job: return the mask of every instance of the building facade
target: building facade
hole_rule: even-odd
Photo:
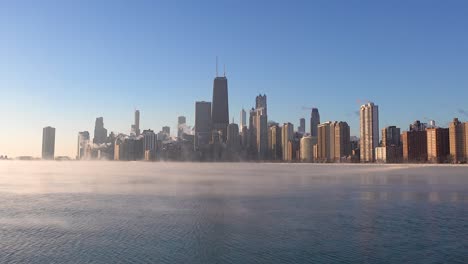
[[[84,132],[79,132],[78,135],[77,154],[76,159],[80,160],[81,159],[85,158],[85,154],[86,148],[89,144],[90,139],[90,135],[88,131],[82,131]]]
[[[449,161],[450,152],[449,133],[449,128],[437,128],[429,128],[426,130],[427,134],[427,149],[428,161],[432,163],[444,163]]]
[[[104,128],[104,126],[103,117],[98,117],[97,119],[96,117],[95,125],[93,143],[96,144],[101,144],[106,143],[107,137],[107,129]]]
[[[424,130],[415,130],[413,131],[407,131],[403,132],[402,136],[403,146],[403,160],[406,162],[417,162],[419,163],[427,161],[427,154],[428,156],[427,147],[428,146],[427,139],[427,132]]]
[[[47,160],[53,160],[55,156],[55,132],[56,132],[55,128],[49,126],[44,128],[43,127],[42,147],[42,159]]]
[[[289,123],[284,123],[282,127],[282,152],[283,158],[281,158],[285,161],[291,161],[291,155],[288,155],[288,153],[292,153],[294,151],[293,150],[289,148],[293,145],[289,143],[293,140],[294,136],[294,128],[293,124]]]
[[[201,146],[205,146],[209,144],[211,135],[211,109],[212,107],[210,102],[200,101],[202,102],[196,102],[195,107],[195,115],[194,144],[196,150]]]
[[[320,116],[318,108],[312,108],[311,115],[310,124],[311,122],[310,133],[312,137],[318,137],[318,126],[320,123]]]
[[[212,129],[214,131],[221,132],[221,138],[222,142],[226,142],[227,134],[227,127],[229,123],[229,116],[228,93],[228,84],[227,79],[224,75],[224,77],[216,77],[214,80],[213,86],[212,109],[211,113]]]
[[[375,161],[375,148],[378,147],[379,141],[379,117],[378,106],[373,103],[367,103],[369,104],[362,105],[360,109],[360,162],[371,162]]]
[[[452,162],[457,163],[462,163],[466,162],[466,133],[465,128],[466,124],[464,124],[457,119],[459,118],[454,118],[454,120],[450,123],[449,128],[450,155],[451,155]]]

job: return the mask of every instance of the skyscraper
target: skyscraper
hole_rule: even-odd
[[[382,130],[382,147],[379,148],[379,162],[392,163],[398,163],[402,161],[403,155],[403,150],[401,141],[400,128],[393,126],[388,126]],[[377,159],[377,153],[376,156]]]
[[[423,162],[427,161],[427,156],[428,154],[427,149],[428,145],[427,138],[427,132],[424,130],[415,130],[411,131],[407,131],[403,132],[402,136],[403,150],[403,158],[405,162]]]
[[[284,123],[282,129],[282,150],[283,160],[286,161],[291,160],[290,154],[289,157],[288,158],[288,153],[290,153],[292,145],[290,144],[294,138],[294,128],[293,124],[289,123]]]
[[[346,158],[350,156],[351,154],[350,130],[350,128],[347,122],[339,121],[341,122],[335,122],[333,123],[334,129],[334,138],[335,136],[334,145],[334,160],[337,161],[341,161],[342,158]]]
[[[263,97],[260,93],[256,98],[256,103],[255,108],[258,109],[263,108],[263,112],[266,116],[267,114],[267,97],[264,93]]]
[[[141,135],[140,134],[140,112],[139,110],[135,110],[134,117],[134,123],[131,127],[131,133],[135,134],[137,136]]]
[[[149,130],[144,130],[142,134],[143,136],[143,149],[144,151],[151,150],[155,150],[156,148],[157,140],[157,136],[154,132],[153,130],[147,129]]]
[[[47,160],[52,160],[54,159],[55,149],[55,128],[49,126],[44,128],[43,128],[42,149],[42,159]]]
[[[240,113],[240,129],[242,129],[245,125],[246,127],[246,112],[243,108]]]
[[[227,136],[227,145],[228,149],[232,152],[237,152],[240,148],[240,141],[239,128],[237,124],[233,123],[232,123],[228,125]]]
[[[269,128],[270,130],[271,137],[269,137],[270,143],[269,141],[270,151],[270,158],[273,160],[280,160],[283,158],[282,155],[282,130],[281,128],[277,123]]]
[[[301,161],[306,162],[312,162],[313,158],[312,143],[312,139],[310,136],[306,136],[306,137],[301,138],[300,145],[300,157]]]
[[[217,76],[214,80],[213,89],[213,95],[211,116],[212,126],[213,131],[221,131],[222,137],[222,141],[225,142],[227,134],[227,127],[229,123],[229,117],[228,94],[228,85],[226,76],[220,77]]]
[[[107,129],[104,128],[103,117],[97,117],[95,123],[94,136],[93,143],[96,144],[101,144],[106,143],[107,137]]]
[[[166,137],[170,137],[170,127],[168,126],[163,126],[162,128],[162,132],[168,136]]]
[[[320,117],[319,112],[317,108],[312,108],[311,116],[310,123],[311,121],[311,125],[310,132],[312,137],[316,137],[318,136],[318,132],[317,128],[320,123]]]
[[[465,128],[464,124],[459,121],[458,118],[454,118],[453,122],[450,123],[449,128],[450,153],[452,157],[454,163],[458,163],[465,162],[466,160],[466,150],[465,133]]]
[[[303,135],[305,132],[305,118],[300,118],[299,122],[300,124],[298,128],[298,132],[302,133]]]
[[[360,158],[361,162],[371,162],[375,161],[375,148],[378,147],[379,141],[379,127],[378,106],[371,102],[367,104],[361,106],[360,111]]]
[[[394,145],[395,146],[400,146],[400,128],[398,128],[395,126],[389,126],[383,129],[382,130],[382,146],[385,147]]]
[[[448,161],[450,153],[449,134],[449,128],[443,128],[433,127],[426,130],[427,134],[427,149],[428,161],[435,163],[442,163]]]
[[[256,108],[251,110],[250,114],[249,125],[249,129],[251,133],[251,148],[252,152],[255,152],[256,159],[265,160],[268,156],[268,125],[266,109],[267,105],[267,99],[266,95],[260,95],[256,97]]]
[[[186,126],[186,117],[184,116],[179,116],[178,119],[178,128],[177,135],[178,139],[181,139],[183,135],[184,131],[184,129]]]
[[[89,132],[88,131],[78,132],[77,156],[76,159],[83,159],[85,154],[86,147],[88,146],[90,138]]]
[[[322,123],[318,125],[318,131],[317,157],[318,161],[323,162],[330,162],[334,160],[335,155],[334,150],[335,152],[335,143],[334,145],[335,137],[335,131],[332,121],[327,121],[329,122]]]
[[[208,145],[210,140],[211,130],[211,114],[212,106],[210,102],[200,101],[202,102],[196,102],[195,107],[195,126],[194,145],[196,149],[202,146]]]

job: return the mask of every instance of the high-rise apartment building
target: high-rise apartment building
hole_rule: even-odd
[[[95,123],[94,136],[93,143],[96,144],[101,144],[106,143],[107,139],[107,129],[104,128],[103,117],[97,117]]]
[[[211,109],[212,107],[210,102],[199,101],[201,102],[196,102],[195,107],[195,126],[194,145],[196,150],[200,147],[208,145],[210,141],[211,135]]]
[[[240,129],[241,129],[247,125],[246,116],[246,112],[243,108],[240,113]]]
[[[42,159],[47,160],[52,160],[54,159],[55,149],[55,128],[49,126],[44,128],[43,128],[42,149]]]
[[[318,124],[318,132],[317,155],[317,161],[322,162],[330,162],[334,160],[335,155],[334,150],[335,152],[335,143],[334,145],[335,138],[334,133],[335,131],[333,123],[330,121]]]
[[[318,125],[317,152],[317,157],[318,161],[323,162],[339,162],[343,159],[347,159],[351,154],[350,131],[349,125],[345,122],[337,122],[339,121],[331,122],[329,121]],[[311,140],[314,138],[312,136]]]
[[[212,131],[220,131],[222,136],[221,138],[224,143],[226,141],[227,133],[227,127],[229,123],[229,116],[228,93],[228,86],[227,79],[224,75],[223,77],[217,77],[214,79],[211,117],[212,123]]]
[[[311,136],[307,136],[300,139],[300,158],[302,162],[312,162],[313,160],[312,140]]]
[[[270,159],[275,160],[281,160],[282,158],[282,128],[277,124],[273,124],[269,129],[270,131],[269,136],[270,134],[269,141],[269,153]]]
[[[310,133],[312,137],[318,137],[318,126],[320,123],[320,117],[319,110],[316,108],[312,108],[310,123],[311,123]]]
[[[399,146],[401,145],[400,140],[400,128],[399,128],[395,126],[389,126],[383,129],[382,130],[382,146],[385,147],[394,145],[395,146]]]
[[[341,122],[335,122],[333,123],[334,129],[334,135],[335,139],[334,140],[334,161],[340,161],[344,158],[348,158],[351,154],[350,130],[350,128],[347,122],[339,121]]]
[[[371,102],[361,106],[360,111],[360,162],[371,162],[375,161],[375,148],[378,147],[379,141],[379,121],[378,106]]]
[[[401,141],[400,128],[393,126],[388,126],[382,130],[382,146],[377,148],[378,154],[376,151],[376,159],[378,162],[391,163],[400,163],[403,158],[403,150]]]
[[[233,123],[232,123],[228,125],[227,132],[227,139],[226,144],[228,148],[231,152],[235,152],[239,151],[240,147],[240,142],[239,127],[237,124]]]
[[[427,134],[427,149],[428,161],[434,163],[443,163],[449,160],[450,151],[449,136],[449,128],[439,128],[435,127],[433,128],[429,128],[426,130]]]
[[[403,132],[402,136],[403,146],[403,160],[406,162],[426,162],[428,153],[427,152],[427,145],[428,147],[427,138],[427,132],[424,130],[414,130],[412,131],[407,131]]]
[[[251,110],[250,115],[249,123],[250,127],[249,127],[251,138],[251,151],[255,153],[256,158],[260,160],[265,160],[268,156],[268,123],[266,111],[267,103],[266,99],[266,95],[260,95],[256,97],[256,108]]]
[[[466,133],[465,128],[466,124],[461,123],[458,118],[454,118],[454,120],[450,123],[449,128],[450,153],[453,163],[461,163],[466,162],[466,137]]]
[[[289,123],[284,123],[282,127],[282,150],[283,160],[286,161],[291,161],[291,157],[287,154],[292,152],[291,148],[292,146],[290,142],[292,142],[294,138],[294,128],[293,124]]]

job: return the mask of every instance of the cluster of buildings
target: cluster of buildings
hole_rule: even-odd
[[[255,99],[255,106],[248,111],[241,109],[239,123],[229,122],[228,80],[225,75],[214,78],[212,101],[195,101],[195,124],[193,129],[187,126],[185,116],[178,117],[177,136],[171,138],[170,127],[165,126],[157,133],[150,129],[140,131],[140,110],[135,111],[134,122],[131,126],[130,134],[108,134],[102,117],[98,117],[95,122],[94,136],[92,140],[88,131],[78,132],[77,152],[76,159],[81,160],[99,159],[114,160],[144,160],[149,161],[164,160],[187,161],[260,161],[283,162],[309,162],[332,163],[338,162],[387,163],[466,163],[468,159],[468,122],[464,123],[455,118],[448,128],[436,127],[434,120],[428,124],[417,121],[410,125],[408,131],[401,132],[400,128],[393,125],[379,130],[379,107],[371,102],[360,106],[360,138],[351,137],[349,124],[344,121],[333,121],[321,122],[318,108],[312,108],[310,116],[310,129],[306,132],[306,119],[302,117],[296,130],[290,122],[279,124],[268,120],[268,111],[267,96],[259,94]],[[43,129],[42,159],[54,159],[55,139],[55,128],[47,127]]]

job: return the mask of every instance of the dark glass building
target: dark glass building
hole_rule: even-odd
[[[227,131],[227,127],[229,123],[229,117],[228,94],[228,88],[227,79],[224,75],[224,77],[217,77],[214,79],[213,90],[213,95],[211,115],[212,127],[212,131],[221,131],[222,137],[222,141],[226,143]]]

